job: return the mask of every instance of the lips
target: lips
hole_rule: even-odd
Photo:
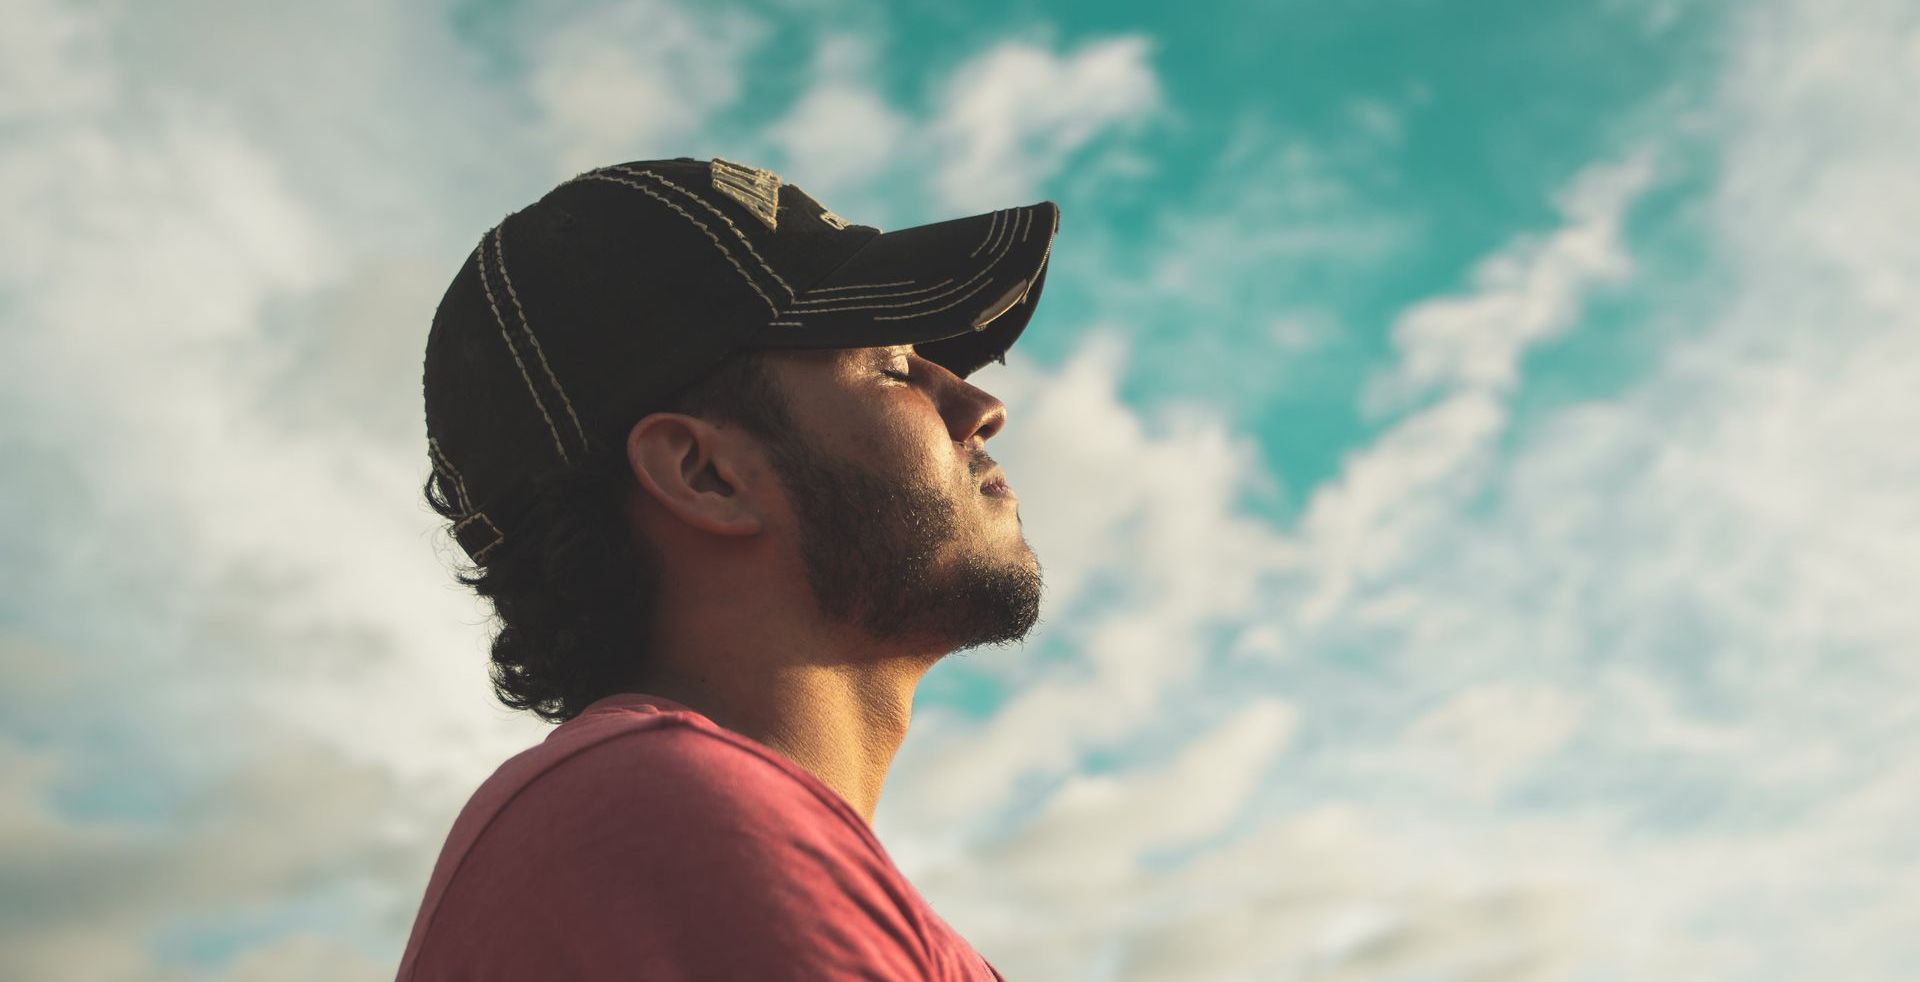
[[[1011,494],[1011,489],[1006,481],[1003,473],[996,469],[980,487],[981,493],[993,496],[1005,496]]]

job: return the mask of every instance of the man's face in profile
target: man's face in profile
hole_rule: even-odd
[[[900,346],[782,354],[771,361],[795,423],[795,438],[768,446],[769,458],[786,487],[798,527],[798,544],[810,583],[825,615],[859,626],[879,641],[933,642],[951,650],[1020,640],[1037,621],[1042,584],[1039,562],[1023,536],[1015,498],[981,445],[1004,424],[1004,409],[997,399]]]

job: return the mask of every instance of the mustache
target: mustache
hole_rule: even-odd
[[[998,464],[987,452],[983,446],[976,446],[968,449],[970,471],[977,479]]]

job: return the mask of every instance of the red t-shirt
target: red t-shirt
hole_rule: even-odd
[[[861,816],[814,776],[778,752],[718,725],[687,707],[653,695],[625,694],[604,698],[501,766],[475,793],[454,824],[431,877],[398,972],[398,982],[482,982],[486,980],[833,980],[994,982],[1002,977],[928,906],[894,865]]]

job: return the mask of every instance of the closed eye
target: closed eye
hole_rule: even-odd
[[[890,370],[882,370],[881,374],[886,377],[904,382],[909,382],[913,379],[909,374]]]

